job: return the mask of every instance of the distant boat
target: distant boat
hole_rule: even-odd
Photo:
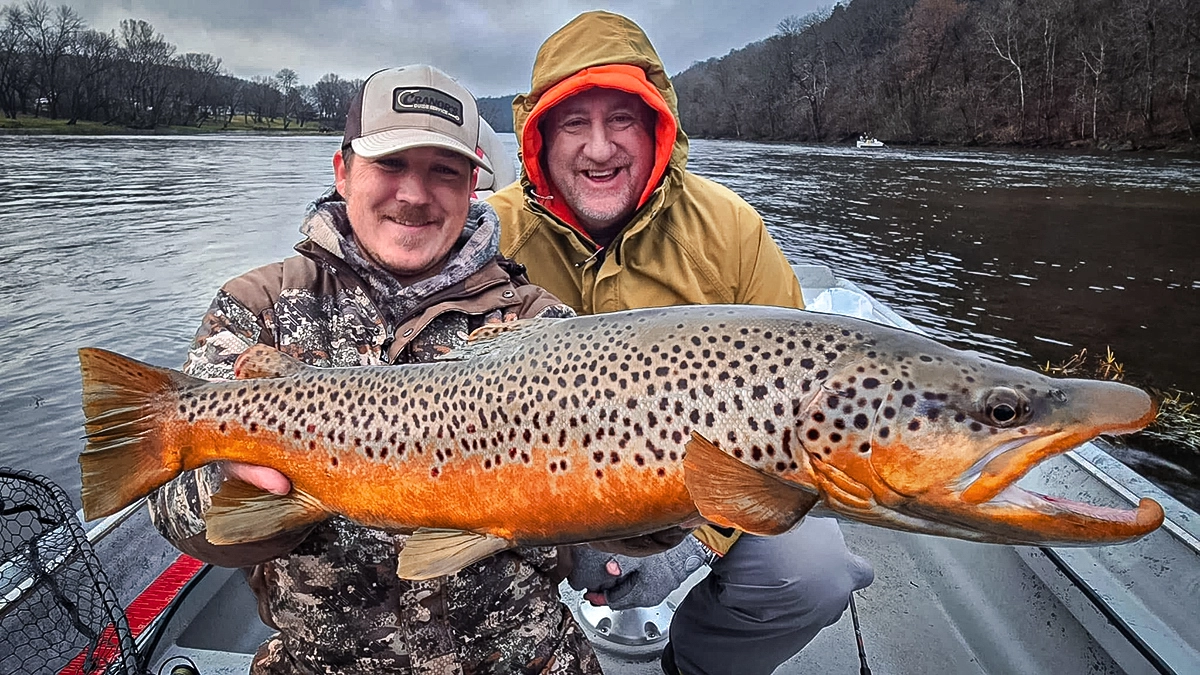
[[[870,136],[864,135],[860,135],[857,141],[857,148],[880,148],[885,147],[884,143]]]

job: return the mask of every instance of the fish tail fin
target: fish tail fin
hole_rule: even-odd
[[[178,451],[168,448],[161,433],[161,416],[177,399],[177,389],[199,381],[177,372],[153,366],[102,349],[82,348],[79,352],[82,381],[82,397],[85,420],[86,445],[79,458],[82,477],[81,495],[85,519],[89,520],[115,513],[178,475],[182,466]]]

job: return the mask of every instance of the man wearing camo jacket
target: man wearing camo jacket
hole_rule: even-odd
[[[547,292],[528,283],[521,267],[498,256],[499,222],[490,205],[470,200],[476,169],[490,169],[487,159],[478,155],[479,117],[474,99],[461,85],[429,65],[379,71],[367,79],[348,116],[342,148],[334,156],[336,187],[308,208],[298,255],[239,276],[220,288],[189,351],[185,373],[204,378],[233,378],[236,356],[253,344],[267,344],[317,367],[421,363],[464,343],[469,332],[485,324],[522,318],[571,316],[573,311]],[[247,568],[263,621],[279,631],[259,648],[250,671],[255,674],[446,674],[538,673],[568,675],[600,673],[596,657],[569,611],[559,602],[558,585],[564,574],[554,548],[524,548],[492,556],[452,575],[414,583],[396,577],[397,557],[407,538],[363,527],[341,518],[251,544],[214,546],[205,539],[203,513],[224,480],[235,478],[281,495],[291,487],[285,476],[269,469],[241,464],[219,464],[186,473],[151,496],[151,514],[158,530],[182,551],[217,565]]]

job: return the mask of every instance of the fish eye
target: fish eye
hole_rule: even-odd
[[[1030,413],[1030,406],[1023,395],[1012,389],[1005,387],[998,387],[989,392],[984,402],[984,410],[988,423],[1001,427],[1013,426],[1023,420]]]
[[[1016,412],[1010,405],[1003,403],[994,407],[988,411],[991,418],[997,422],[1002,424],[1010,421],[1015,418]]]

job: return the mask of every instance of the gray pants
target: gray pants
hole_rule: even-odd
[[[788,533],[768,538],[743,534],[726,555],[714,563],[710,574],[687,594],[671,621],[670,638],[677,666],[683,675],[768,675],[807,645],[821,629],[838,621],[848,604],[851,591],[869,586],[875,576],[869,563],[848,550],[835,519],[809,517]]]

